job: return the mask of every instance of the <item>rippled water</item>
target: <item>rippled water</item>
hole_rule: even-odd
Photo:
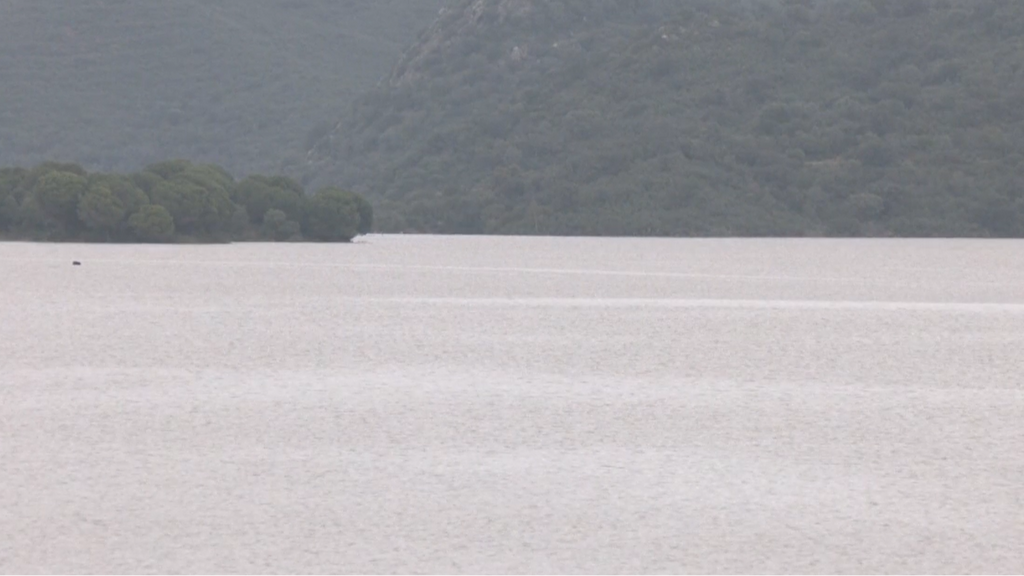
[[[111,246],[0,243],[0,569],[4,572],[923,572],[1020,573],[1024,562],[1024,243],[992,241],[656,240],[372,236],[355,245]]]

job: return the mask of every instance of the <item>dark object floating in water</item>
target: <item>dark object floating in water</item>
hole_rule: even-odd
[[[80,261],[73,261],[73,266],[79,266],[81,265]]]

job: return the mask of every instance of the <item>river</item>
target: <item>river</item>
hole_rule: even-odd
[[[577,573],[810,572],[1021,573],[1024,562],[1024,242],[969,240],[807,240],[507,238],[371,235],[351,245],[289,244],[162,246],[0,243],[0,572]]]

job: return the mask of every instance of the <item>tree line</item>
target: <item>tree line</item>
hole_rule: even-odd
[[[44,241],[125,242],[163,243],[176,242],[296,241],[348,242],[357,235],[368,233],[373,227],[373,207],[360,195],[334,187],[323,187],[309,196],[301,185],[289,177],[251,175],[238,182],[220,166],[173,160],[153,164],[134,174],[90,173],[78,164],[46,162],[29,169],[21,167],[0,169],[0,238]]]

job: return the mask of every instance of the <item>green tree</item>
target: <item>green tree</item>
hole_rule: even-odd
[[[119,174],[94,174],[89,177],[89,186],[104,186],[110,190],[123,207],[126,215],[134,214],[144,205],[149,203],[149,199],[144,191],[138,187],[130,177]]]
[[[77,214],[78,204],[87,187],[87,181],[85,177],[71,172],[61,171],[52,171],[40,177],[35,184],[33,192],[40,207],[45,214],[64,227],[70,230],[76,228],[78,223]]]
[[[48,217],[40,206],[35,195],[26,195],[18,207],[17,221],[21,230],[22,236],[33,239],[42,240],[50,240],[60,232],[55,229],[55,223],[53,219]]]
[[[22,183],[26,178],[28,174],[28,170],[21,168],[2,168],[0,171],[0,197],[15,196],[21,188]]]
[[[13,229],[18,219],[19,206],[17,201],[13,195],[0,195],[0,232],[8,232]]]
[[[25,175],[23,182],[23,187],[27,190],[32,190],[41,177],[52,172],[65,172],[84,177],[88,176],[87,172],[82,166],[72,163],[64,163],[49,161],[37,165],[30,170]]]
[[[154,187],[149,194],[152,203],[162,207],[168,212],[175,222],[176,228],[183,232],[189,232],[196,227],[204,209],[204,199],[205,191],[197,185],[189,182],[165,180]]]
[[[368,234],[373,231],[374,221],[374,213],[372,205],[363,197],[359,195],[356,195],[357,205],[359,216],[358,234]]]
[[[263,218],[262,232],[264,237],[276,241],[282,241],[291,240],[299,234],[300,230],[299,224],[289,218],[283,211],[272,208],[267,211]]]
[[[170,178],[171,181],[185,181],[193,183],[210,192],[218,194],[230,199],[231,192],[235,185],[233,178],[218,166],[206,164],[190,165],[183,171]]]
[[[142,171],[156,175],[165,180],[169,180],[189,170],[193,166],[190,161],[182,159],[175,159],[151,164],[145,167]]]
[[[145,171],[134,173],[131,177],[132,183],[146,194],[150,194],[155,187],[164,181],[164,179],[156,173]]]
[[[176,176],[174,179],[160,183],[149,193],[152,203],[165,207],[172,216],[179,232],[189,234],[213,233],[225,229],[234,211],[234,206],[224,189],[215,185],[207,188],[188,178]]]
[[[281,177],[269,178],[257,175],[250,176],[238,183],[234,190],[232,198],[236,203],[245,207],[253,220],[253,224],[259,225],[268,210],[275,209],[285,213],[288,218],[294,220],[301,220],[307,199],[301,186],[289,178]]]
[[[356,194],[333,187],[327,187],[319,190],[311,200],[304,233],[310,238],[321,241],[338,242],[348,242],[359,233],[360,225],[359,198]]]
[[[0,233],[12,229],[17,221],[21,188],[21,184],[28,170],[13,168],[0,169]]]
[[[231,218],[230,225],[231,237],[235,240],[248,240],[251,236],[250,219],[247,211],[244,206],[237,206],[234,211]]]
[[[77,211],[79,219],[88,229],[101,234],[108,239],[117,229],[125,215],[125,210],[120,201],[109,188],[101,184],[97,184],[90,187],[80,200]]]
[[[220,167],[180,161],[153,164],[142,172],[130,175],[98,173],[89,174],[75,165],[45,163],[30,169],[0,169],[0,233],[4,237],[50,240],[167,242],[174,240],[212,242],[261,239],[276,241],[297,241],[303,238],[303,224],[318,231],[320,240],[344,241],[371,228],[373,209],[361,196],[339,190],[322,190],[318,197],[318,214],[309,209],[311,201],[299,183],[287,177],[250,176],[241,187]],[[270,205],[253,221],[246,203],[253,206]]]
[[[174,220],[169,212],[162,206],[150,204],[143,207],[129,218],[128,222],[129,226],[139,240],[146,242],[168,242],[173,239],[175,230]]]

